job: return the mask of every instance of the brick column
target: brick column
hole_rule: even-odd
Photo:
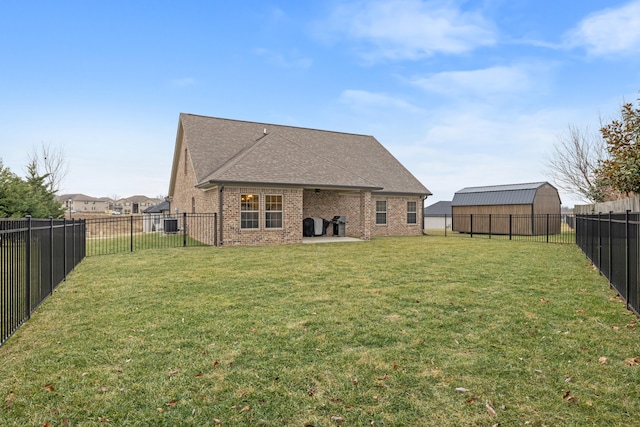
[[[360,192],[360,238],[363,240],[370,240],[371,236],[372,218],[372,204],[371,191],[366,191],[364,190]]]

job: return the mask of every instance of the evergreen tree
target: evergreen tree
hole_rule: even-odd
[[[55,194],[49,188],[47,180],[47,175],[38,175],[36,165],[32,162],[28,167],[28,174],[26,180],[22,179],[5,167],[0,160],[0,217],[7,218],[19,218],[29,215],[35,218],[47,218],[51,216],[55,218],[61,218],[64,214],[63,205],[55,200]]]

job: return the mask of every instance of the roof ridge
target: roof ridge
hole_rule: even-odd
[[[544,184],[548,184],[548,181],[537,181],[535,182],[526,183],[508,184],[501,184],[485,186],[478,186],[466,187],[460,190],[461,191],[475,189],[487,189],[487,191],[492,191],[489,189],[496,188],[503,188],[498,191],[512,191],[523,190],[520,188],[514,188],[504,189],[507,187],[512,187],[534,185],[540,186]]]
[[[324,132],[336,134],[351,135],[369,137],[373,137],[373,135],[359,134],[361,133],[345,132],[307,127],[299,126],[278,124],[266,122],[260,122],[247,120],[233,119],[220,117],[208,116],[190,113],[181,112],[180,114],[208,119],[224,120],[227,121],[241,123],[254,124],[266,126],[272,126],[282,128],[290,128],[294,129],[316,131],[320,132]]]

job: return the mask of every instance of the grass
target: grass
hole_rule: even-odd
[[[165,233],[160,231],[158,232],[135,233],[129,234],[125,233],[120,235],[104,237],[91,237],[86,240],[86,252],[87,256],[116,254],[117,253],[146,250],[152,248],[174,248],[186,246],[201,246],[205,244],[187,235],[186,238],[182,232],[176,233]]]
[[[0,425],[14,426],[73,425],[283,425],[302,426],[365,425],[490,426],[494,425],[571,426],[632,425],[640,418],[640,374],[634,358],[640,354],[636,321],[575,246],[479,239],[419,238],[380,238],[370,242],[218,249],[205,247],[156,250],[87,258],[0,351]]]

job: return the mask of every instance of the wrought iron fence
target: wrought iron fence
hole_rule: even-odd
[[[23,219],[0,219],[0,306],[2,310],[0,314],[0,345],[6,341],[33,312],[53,291],[85,256],[85,222],[81,220],[33,219],[28,217]]]
[[[448,237],[458,237],[518,240],[554,243],[572,244],[576,242],[575,225],[575,219],[574,215],[558,214],[539,214],[529,215],[507,214],[456,214],[440,216],[425,216],[425,232],[430,235],[442,235]]]
[[[588,214],[580,214],[576,216],[576,228],[577,244],[585,254],[600,271],[610,284],[626,302],[628,308],[640,315],[639,268],[640,242],[638,238],[640,230],[640,213],[632,213],[628,211],[624,213]]]
[[[217,246],[217,225],[215,213],[197,214],[183,214],[167,215],[160,214],[123,216],[119,215],[86,219],[87,256],[110,254],[148,249],[195,246]]]

